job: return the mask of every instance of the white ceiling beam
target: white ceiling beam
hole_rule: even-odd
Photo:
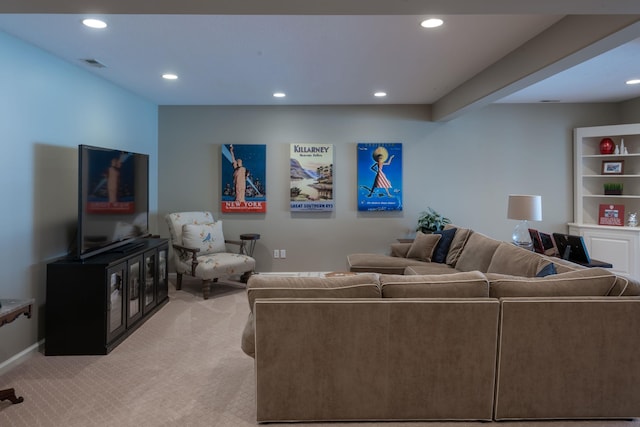
[[[577,16],[566,17],[456,88],[432,105],[433,121],[446,121],[451,120],[472,109],[482,107],[549,77],[630,41],[640,37],[640,15],[609,15],[603,16],[585,15]]]

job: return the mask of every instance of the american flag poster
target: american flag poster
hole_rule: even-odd
[[[359,211],[397,211],[402,210],[402,143],[357,143],[357,199]]]

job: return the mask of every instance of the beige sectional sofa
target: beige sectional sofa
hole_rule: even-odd
[[[242,349],[255,358],[257,418],[258,422],[350,420],[488,420],[533,419],[599,419],[640,417],[640,360],[637,356],[640,339],[640,285],[601,268],[588,269],[535,254],[463,228],[463,243],[452,241],[447,255],[457,252],[442,263],[406,258],[359,254],[348,257],[352,268],[361,274],[327,278],[255,275],[249,280],[247,291],[251,312],[243,336]],[[393,248],[398,253],[420,253],[425,248]],[[557,273],[535,278],[541,270],[548,271],[551,263]],[[368,267],[363,264],[366,259],[381,261]],[[402,274],[395,274],[403,263]]]

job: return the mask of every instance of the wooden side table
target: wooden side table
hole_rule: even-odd
[[[34,299],[26,300],[0,299],[0,327],[12,322],[23,314],[29,318],[31,318]],[[17,397],[13,388],[0,390],[0,401],[7,400],[11,401],[14,404],[20,403],[24,400],[23,397]]]

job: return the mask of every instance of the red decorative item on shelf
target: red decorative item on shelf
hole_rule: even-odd
[[[601,155],[602,154],[614,154],[615,149],[615,145],[612,139],[610,138],[603,138],[601,141],[599,146]]]

